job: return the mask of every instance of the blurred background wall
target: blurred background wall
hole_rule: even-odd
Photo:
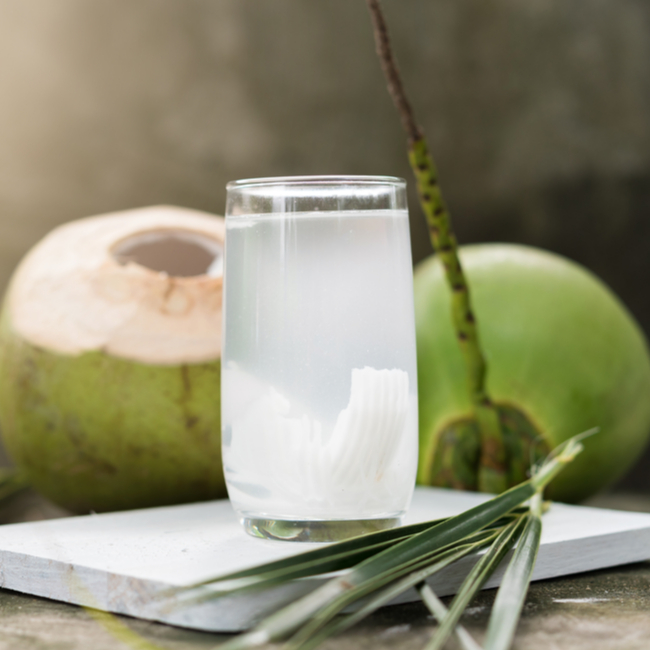
[[[377,63],[364,0],[0,0],[0,290],[27,249],[59,223],[94,214],[149,204],[170,203],[223,213],[226,181],[253,176],[330,173],[389,174],[410,178],[403,136]],[[383,0],[405,80],[436,157],[460,241],[520,241],[563,253],[591,268],[615,290],[650,333],[650,303],[647,286],[650,275],[650,3],[643,0]],[[431,251],[414,196],[410,197],[414,257],[419,260]],[[626,480],[625,486],[650,491],[649,455]]]

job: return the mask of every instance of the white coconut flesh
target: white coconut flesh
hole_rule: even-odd
[[[26,256],[13,278],[7,297],[11,329],[26,342],[55,353],[74,355],[100,350],[110,355],[149,364],[171,365],[211,361],[220,358],[223,250],[225,231],[223,218],[192,210],[163,206],[108,214],[75,221],[55,229]]]

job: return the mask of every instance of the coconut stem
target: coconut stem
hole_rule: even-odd
[[[452,293],[452,320],[466,368],[468,390],[481,436],[481,453],[478,475],[479,491],[499,493],[506,489],[506,473],[505,450],[501,425],[497,410],[490,399],[485,386],[487,367],[484,355],[480,346],[477,324],[471,306],[469,288],[459,258],[456,239],[451,228],[450,216],[439,187],[437,169],[428,148],[424,135],[415,118],[414,112],[406,94],[392,49],[386,23],[379,0],[366,0],[371,16],[377,52],[386,79],[389,92],[396,106],[408,138],[409,150],[409,161],[415,176],[421,205],[427,222],[431,242],[444,267],[447,281]]]

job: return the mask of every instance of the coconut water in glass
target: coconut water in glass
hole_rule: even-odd
[[[356,177],[302,177],[246,180],[229,183],[227,199],[222,374],[222,435],[224,470],[231,502],[248,533],[268,538],[323,541],[334,540],[397,525],[410,504],[417,464],[417,387],[411,251],[404,181],[393,177]]]

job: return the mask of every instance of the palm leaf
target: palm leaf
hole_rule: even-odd
[[[427,583],[423,582],[418,588],[422,600],[439,623],[442,623],[448,615],[449,611]],[[456,625],[455,632],[463,650],[482,650],[481,646],[476,642],[462,626]]]
[[[291,640],[288,648],[300,647],[319,632],[323,639],[333,633],[334,627],[326,634],[322,632],[333,619],[347,607],[360,599],[373,594],[369,602],[361,608],[362,616],[358,613],[352,615],[355,622],[416,584],[423,579],[465,556],[478,551],[497,536],[498,531],[485,531],[485,534],[475,536],[473,540],[463,544],[444,548],[415,562],[385,572],[337,597],[309,620],[305,624]],[[379,603],[375,608],[375,600]]]
[[[164,592],[162,596],[169,596],[208,586],[242,580],[248,578],[261,586],[266,586],[263,581],[277,578],[290,579],[322,574],[347,568],[373,554],[437,524],[445,519],[434,520],[367,534],[278,560],[194,583],[188,587],[182,587]],[[223,594],[248,588],[248,582],[241,587],[236,586],[213,592],[211,596],[207,593],[205,598],[213,598]]]
[[[485,554],[480,557],[465,579],[451,604],[448,613],[434,634],[426,650],[439,650],[447,640],[469,603],[502,562],[506,555],[513,547],[521,536],[524,526],[525,520],[521,517],[504,527]]]
[[[387,548],[437,524],[445,520],[434,520],[380,532],[372,533],[286,558],[197,583],[189,587],[174,588],[160,593],[159,598],[181,597],[184,606],[205,602],[229,594],[266,589],[290,580],[340,571],[349,568]],[[527,508],[516,508],[491,526],[498,528],[513,517],[526,512]],[[467,543],[472,541],[468,536]]]
[[[256,647],[289,636],[305,626],[310,634],[315,634],[322,630],[332,618],[346,606],[373,591],[384,587],[407,574],[432,564],[455,545],[462,545],[470,537],[492,526],[485,534],[493,534],[495,523],[540,491],[583,448],[579,441],[572,438],[559,448],[555,456],[549,459],[531,479],[461,514],[438,523],[406,538],[364,560],[342,575],[333,578],[315,590],[267,618],[250,632],[236,637],[223,646],[224,650]],[[484,583],[484,573],[493,569],[491,563],[479,560],[482,572],[472,573],[472,589]],[[499,535],[500,543],[490,557],[493,564],[501,552],[506,539]]]
[[[338,617],[331,621],[316,634],[311,635],[312,630],[306,625],[290,641],[287,646],[287,650],[309,650],[330,636],[344,631],[381,607],[388,604],[405,591],[419,584],[439,571],[469,554],[477,552],[489,542],[489,538],[481,542],[460,546],[454,551],[450,550],[433,562],[426,562],[424,567],[413,571],[400,580],[394,581],[387,587],[375,593],[356,611],[347,615]]]
[[[510,647],[530,582],[541,540],[542,524],[542,503],[541,494],[537,494],[531,501],[530,512],[527,516],[526,527],[502,580],[494,603],[488,626],[485,643],[485,650],[506,650]]]

